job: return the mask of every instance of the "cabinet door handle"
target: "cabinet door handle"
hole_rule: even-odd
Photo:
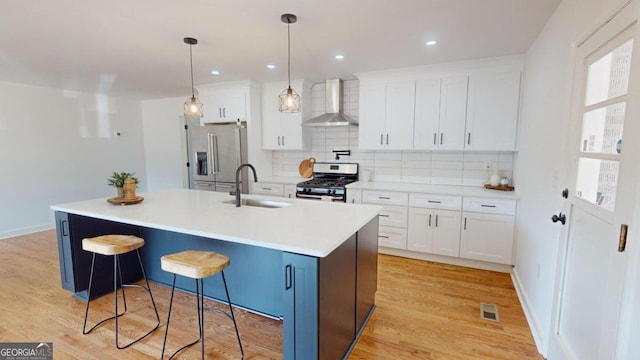
[[[431,227],[431,222],[432,216],[433,215],[429,214],[428,226]]]
[[[283,134],[282,139],[282,145],[285,146],[285,138]]]
[[[436,145],[437,133],[434,133],[433,144]]]
[[[280,145],[280,136],[277,137],[278,145],[279,147]]]
[[[443,143],[443,133],[441,133],[440,136],[440,145],[444,144]]]
[[[391,197],[382,196],[378,196],[378,199],[389,200],[390,198]]]
[[[290,265],[286,265],[285,268],[285,290],[287,290],[291,288],[292,286],[292,266]]]
[[[469,131],[468,136],[467,144],[470,144],[470,140],[471,134]]]
[[[429,200],[426,202],[431,203],[435,203],[440,204],[441,202],[442,201]]]
[[[219,108],[219,118],[222,118],[222,108]]]
[[[354,198],[350,201],[353,203],[355,203],[355,198]]]
[[[389,236],[379,235],[377,236],[380,238],[390,239],[389,238]]]
[[[269,188],[263,187],[262,190],[269,191],[273,190],[271,189],[273,188]]]
[[[492,208],[496,208],[496,205],[493,205],[481,204],[481,207]]]
[[[386,145],[390,144],[389,143],[389,134],[387,134],[386,137]]]
[[[390,215],[384,214],[379,214],[380,217],[390,217]]]
[[[436,215],[435,218],[435,227],[438,227],[438,215]]]
[[[60,223],[61,228],[62,232],[62,236],[67,236],[69,235],[68,228],[68,222],[66,220],[62,220]]]
[[[223,117],[226,118],[226,108],[223,108]]]
[[[467,219],[465,216],[464,221],[464,230],[468,229],[467,228]]]
[[[381,134],[381,137],[380,144],[383,145],[383,134]]]

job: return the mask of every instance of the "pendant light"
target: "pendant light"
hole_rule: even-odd
[[[282,14],[281,17],[281,21],[287,24],[288,42],[288,88],[283,91],[279,96],[279,100],[278,104],[280,112],[296,113],[301,111],[301,100],[299,95],[291,88],[290,79],[291,78],[290,73],[290,24],[295,23],[297,19],[296,15],[290,14]]]
[[[196,98],[194,85],[193,74],[192,48],[193,45],[197,45],[198,41],[194,38],[186,37],[184,39],[184,43],[189,45],[190,60],[191,78],[191,83],[192,95],[184,104],[184,116],[195,117],[203,118],[203,104]]]

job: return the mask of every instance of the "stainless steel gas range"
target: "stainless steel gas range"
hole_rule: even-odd
[[[304,182],[298,183],[296,187],[296,197],[319,200],[325,200],[346,202],[346,185],[359,180],[358,163],[328,163],[316,162],[313,166],[313,179]]]

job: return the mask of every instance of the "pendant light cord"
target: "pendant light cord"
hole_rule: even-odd
[[[192,94],[192,98],[196,97],[195,96],[194,87],[193,70],[192,51],[192,44],[189,44],[190,56],[190,62],[191,76]]]
[[[290,20],[287,21],[288,37],[288,84],[289,88],[291,88],[290,83],[290,42]]]

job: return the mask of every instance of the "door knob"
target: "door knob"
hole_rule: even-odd
[[[560,212],[558,215],[556,215],[554,214],[551,219],[554,223],[561,222],[563,226],[566,222],[566,216]]]

